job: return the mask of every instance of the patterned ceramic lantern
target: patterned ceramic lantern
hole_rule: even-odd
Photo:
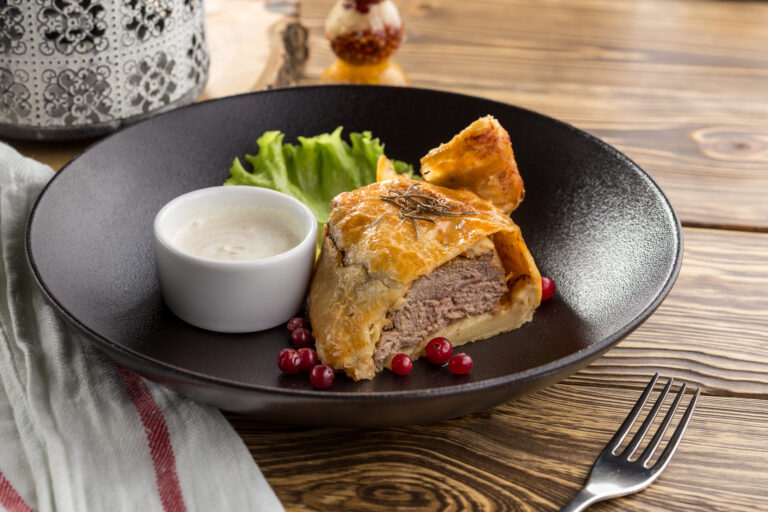
[[[34,139],[70,139],[102,134],[170,108],[192,102],[202,91],[207,77],[208,57],[204,34],[204,16],[202,0],[0,0],[0,136]]]

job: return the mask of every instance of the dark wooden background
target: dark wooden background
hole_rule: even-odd
[[[579,491],[593,461],[631,407],[649,376],[658,371],[702,388],[703,394],[690,428],[670,466],[655,484],[640,494],[593,506],[596,511],[768,511],[768,236],[768,2],[696,0],[396,0],[405,21],[406,41],[395,57],[414,85],[479,95],[533,109],[574,124],[616,145],[646,169],[668,194],[684,225],[685,251],[681,274],[669,297],[649,320],[600,360],[558,385],[484,412],[432,425],[376,430],[315,429],[268,425],[251,418],[229,417],[287,510],[370,511],[557,510]],[[314,82],[333,59],[321,27],[334,0],[303,0],[301,17],[311,34],[306,82]],[[58,167],[83,145],[16,143],[19,150]]]

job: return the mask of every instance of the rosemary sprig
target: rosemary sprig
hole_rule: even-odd
[[[387,195],[380,195],[380,199],[398,208],[401,221],[410,220],[414,227],[417,241],[420,238],[417,220],[435,223],[436,219],[443,217],[456,217],[476,214],[476,212],[453,212],[454,205],[448,204],[442,199],[429,196],[420,193],[420,183],[413,183],[404,192],[390,188]],[[374,227],[381,219],[383,215],[373,223]]]
[[[375,221],[371,224],[371,227],[375,227],[383,218],[386,214],[387,213],[384,213]]]

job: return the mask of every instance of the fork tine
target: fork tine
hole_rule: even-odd
[[[655,452],[668,428],[683,397],[687,388],[687,384],[683,383],[678,392],[672,404],[657,431],[639,459],[643,466],[647,466],[648,461],[650,460]]]
[[[633,408],[628,415],[616,433],[607,445],[605,450],[613,453],[623,441],[640,413],[657,381],[659,375],[657,371],[654,375]]]
[[[698,388],[691,399],[687,408],[671,439],[659,459],[654,466],[654,469],[663,470],[669,462],[677,448],[687,427],[700,394],[700,388]]]
[[[629,445],[624,452],[628,459],[632,457],[647,433],[650,427],[667,396],[673,381],[670,377],[663,390],[658,397],[653,407],[637,432]]]

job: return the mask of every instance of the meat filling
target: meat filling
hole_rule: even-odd
[[[403,306],[390,314],[391,326],[383,331],[374,357],[377,367],[389,356],[415,346],[427,336],[460,319],[492,310],[497,306],[502,295],[507,291],[502,264],[495,251],[492,250],[474,258],[460,256],[438,267],[433,273],[423,276],[414,282],[406,297]]]

